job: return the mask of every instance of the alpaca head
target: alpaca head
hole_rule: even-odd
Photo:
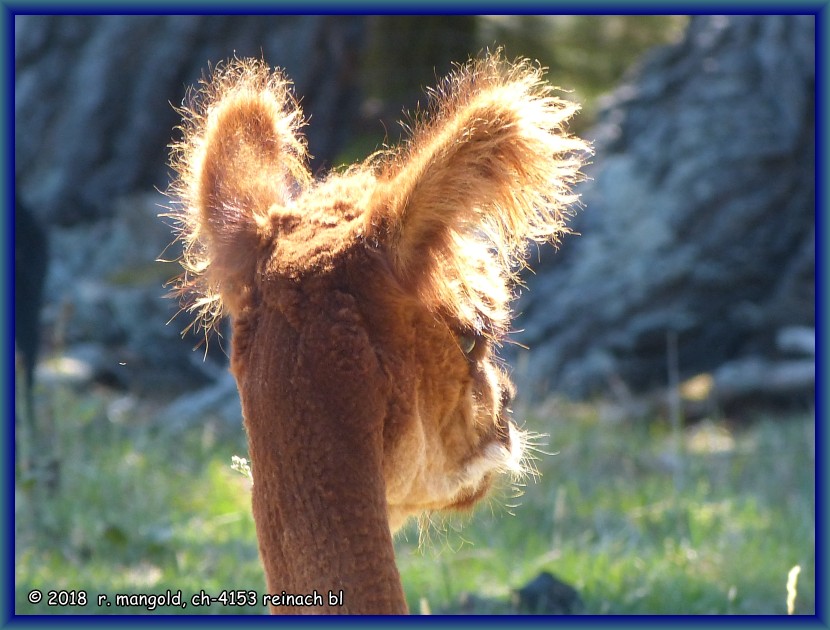
[[[542,80],[541,71],[527,62],[509,63],[496,53],[462,66],[430,94],[431,104],[417,119],[404,146],[376,153],[361,164],[314,182],[307,168],[302,116],[285,78],[257,61],[235,61],[217,70],[184,110],[183,138],[174,147],[172,164],[178,175],[172,189],[185,250],[179,290],[207,328],[222,314],[230,314],[233,325],[231,368],[238,382],[253,468],[253,509],[269,586],[272,590],[342,588],[353,612],[392,612],[402,608],[389,535],[409,517],[447,508],[468,508],[484,495],[496,474],[522,472],[526,437],[510,420],[511,384],[494,351],[508,333],[510,292],[530,241],[555,240],[566,231],[564,217],[585,145],[561,129],[576,107],[558,99]]]

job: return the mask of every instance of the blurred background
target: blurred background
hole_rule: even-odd
[[[75,16],[15,15],[15,535],[17,611],[28,613],[149,612],[77,605],[53,609],[25,601],[31,588],[77,590],[98,594],[264,588],[250,512],[247,478],[231,467],[231,456],[247,457],[235,384],[227,371],[229,335],[180,334],[190,320],[166,294],[180,252],[164,214],[168,151],[186,92],[217,63],[231,57],[259,56],[291,76],[305,114],[312,170],[320,176],[400,140],[406,113],[425,103],[424,91],[459,63],[489,47],[538,60],[564,96],[583,105],[571,128],[595,145],[569,235],[558,248],[534,248],[516,306],[515,334],[502,350],[520,390],[513,411],[530,428],[548,435],[548,454],[539,454],[539,477],[522,489],[506,487],[470,518],[440,517],[424,532],[410,527],[396,543],[404,584],[412,612],[673,613],[814,613],[815,485],[815,21],[813,16],[346,16]],[[214,607],[163,612],[264,614],[264,608]]]

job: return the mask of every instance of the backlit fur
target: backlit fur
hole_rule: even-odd
[[[408,518],[441,509],[470,507],[485,494],[497,473],[522,473],[528,438],[508,419],[512,385],[496,359],[495,348],[508,332],[510,292],[530,241],[555,241],[566,232],[565,211],[574,200],[570,191],[587,146],[562,128],[577,107],[556,97],[537,67],[526,61],[509,63],[497,52],[461,66],[430,94],[430,104],[416,119],[405,145],[374,154],[363,163],[314,182],[308,170],[302,115],[286,78],[257,60],[236,60],[216,70],[183,109],[182,139],[174,145],[171,162],[178,175],[171,190],[185,251],[177,290],[202,324],[209,328],[222,314],[230,314],[233,325],[231,367],[239,387],[253,470],[253,513],[270,593],[344,592],[344,607],[304,608],[272,606],[274,612],[396,613],[406,611],[390,537]]]

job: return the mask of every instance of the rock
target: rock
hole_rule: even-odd
[[[523,587],[513,592],[512,603],[517,612],[524,614],[566,615],[580,614],[584,609],[584,605],[578,593],[574,588],[560,580],[549,572],[543,572]]]
[[[215,334],[206,352],[192,352],[200,338],[180,336],[188,321],[186,314],[176,318],[179,308],[176,301],[166,297],[169,291],[163,284],[179,272],[177,265],[158,262],[158,257],[176,257],[175,248],[167,248],[173,235],[158,217],[167,199],[159,193],[122,198],[114,202],[113,216],[94,223],[53,229],[50,237],[58,254],[53,259],[46,282],[47,303],[42,318],[43,326],[52,333],[46,347],[53,358],[65,357],[87,367],[88,379],[118,388],[130,388],[133,392],[175,395],[184,390],[203,386],[212,381],[227,360]]]
[[[518,304],[517,341],[531,348],[519,385],[523,395],[539,399],[554,390],[576,398],[605,393],[615,378],[635,392],[645,392],[667,384],[667,333],[678,334],[680,376],[686,378],[742,357],[775,353],[775,335],[781,327],[814,326],[815,275],[814,84],[814,16],[693,16],[683,41],[654,51],[608,99],[597,125],[588,135],[595,143],[595,159],[578,191],[585,206],[572,223],[579,236],[566,236],[558,254],[543,247]]]
[[[185,430],[193,426],[202,424],[208,417],[220,420],[223,425],[230,427],[242,427],[242,412],[236,382],[228,371],[213,385],[184,394],[176,399],[157,414],[158,422],[168,431],[175,432]]]

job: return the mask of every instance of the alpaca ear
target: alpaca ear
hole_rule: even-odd
[[[310,181],[304,140],[299,132],[303,117],[289,90],[289,82],[278,72],[271,73],[263,62],[234,60],[226,66],[220,67],[183,109],[183,139],[172,147],[171,164],[178,176],[170,190],[181,206],[176,214],[185,250],[183,263],[186,273],[178,290],[198,294],[191,307],[200,310],[203,317],[213,319],[221,313],[223,303],[232,312],[253,278],[258,252],[273,236],[269,217],[272,207],[284,205]]]
[[[386,243],[396,275],[407,287],[428,289],[443,260],[451,266],[460,242],[484,238],[505,269],[523,258],[528,239],[554,240],[565,231],[564,210],[574,199],[569,186],[577,179],[581,153],[588,151],[586,144],[563,131],[563,126],[578,107],[552,95],[553,89],[543,81],[541,70],[525,61],[509,64],[497,53],[472,62],[447,78],[431,95],[431,107],[416,125],[407,146],[381,172],[370,218],[371,226],[379,229],[378,239]]]

